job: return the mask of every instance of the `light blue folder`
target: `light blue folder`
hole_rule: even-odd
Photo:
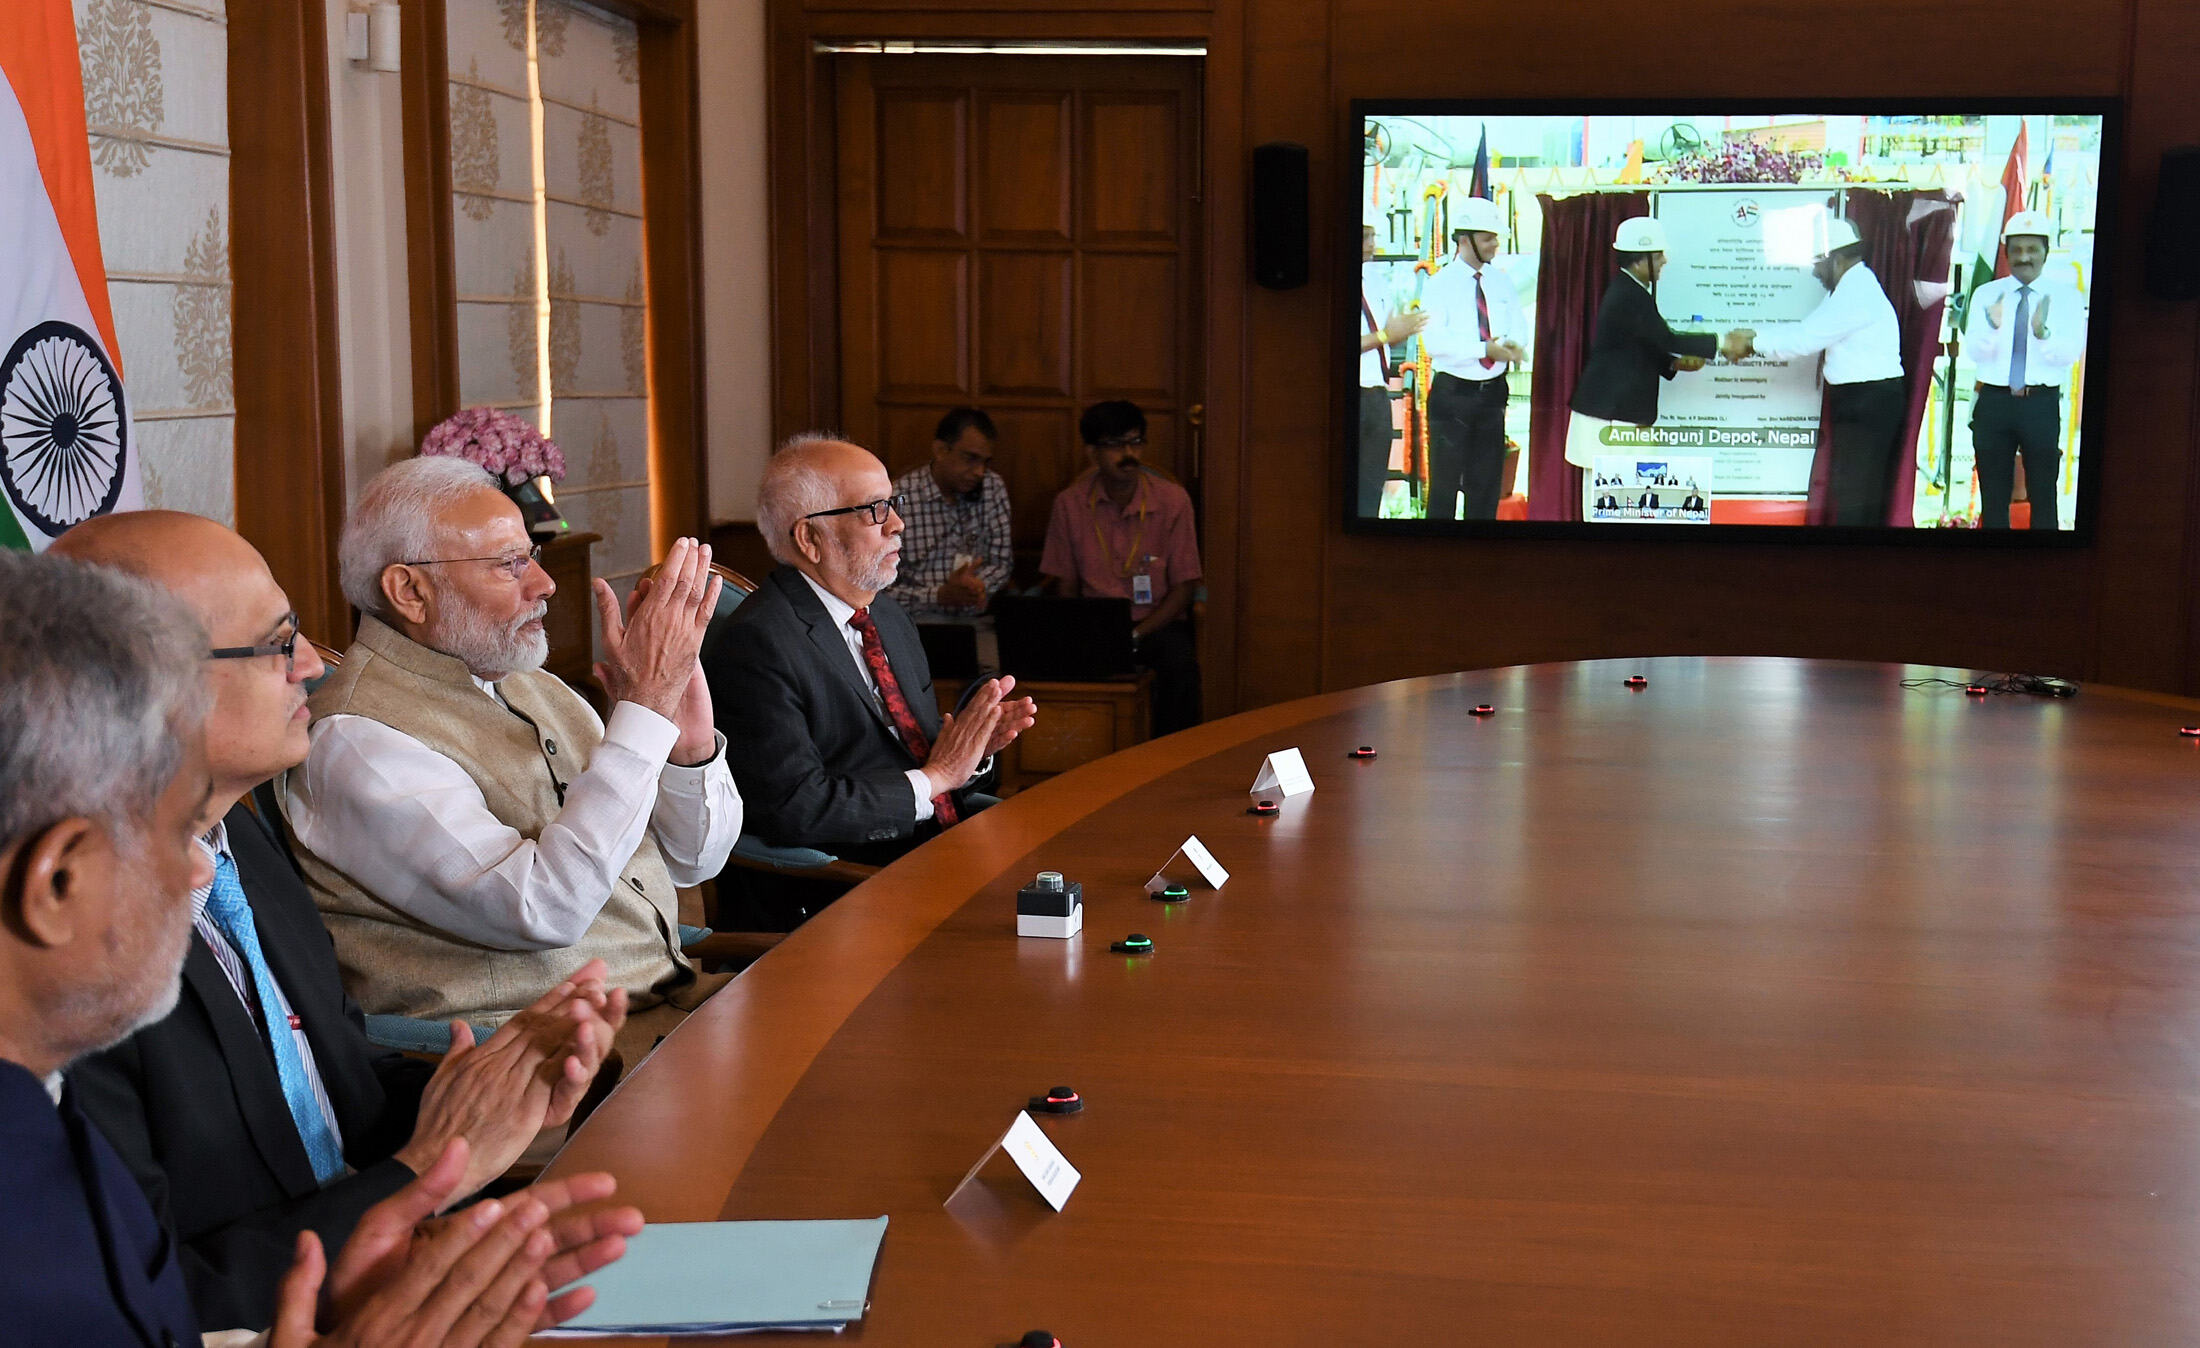
[[[717,1334],[774,1329],[840,1329],[864,1316],[871,1276],[889,1219],[654,1223],[629,1240],[624,1258],[582,1281],[598,1291],[590,1308],[551,1334]]]

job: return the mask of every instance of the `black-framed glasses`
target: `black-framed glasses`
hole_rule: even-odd
[[[803,520],[848,514],[863,513],[871,525],[883,524],[889,513],[899,513],[906,505],[907,497],[904,493],[862,504],[812,512],[801,517]]]
[[[530,566],[539,564],[542,547],[538,544],[530,547],[527,552],[520,554],[451,559],[433,559],[405,562],[401,564],[415,566],[458,564],[472,562],[482,562],[493,563],[508,574],[512,580],[517,581],[523,578]]]
[[[206,658],[219,660],[234,659],[246,659],[278,655],[283,658],[287,666],[294,666],[296,645],[303,639],[312,644],[298,629],[295,611],[285,615],[278,625],[289,627],[289,634],[281,640],[249,646],[213,648],[208,651]]]

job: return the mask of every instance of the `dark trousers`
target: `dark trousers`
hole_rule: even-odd
[[[1388,478],[1388,462],[1394,444],[1390,397],[1386,389],[1364,387],[1360,390],[1357,453],[1357,500],[1353,512],[1362,519],[1378,516],[1383,486]]]
[[[1427,518],[1483,520],[1496,518],[1504,453],[1504,416],[1509,385],[1502,376],[1488,380],[1465,380],[1439,371],[1432,380],[1427,406],[1428,416],[1430,479]],[[1454,516],[1455,493],[1464,493],[1464,515]]]
[[[1192,625],[1188,620],[1175,622],[1145,637],[1136,648],[1135,665],[1153,671],[1152,734],[1157,737],[1200,724],[1202,717],[1201,675]]]
[[[1905,381],[1899,378],[1830,386],[1832,463],[1831,482],[1836,525],[1886,525],[1889,494],[1904,411]]]
[[[1981,528],[2009,529],[2016,454],[2021,449],[2033,531],[2058,528],[2056,485],[2059,470],[2062,417],[2061,389],[2053,386],[2035,386],[2020,398],[2004,386],[1980,384],[1970,425],[1980,487]]]

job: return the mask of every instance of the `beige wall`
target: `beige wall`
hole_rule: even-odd
[[[753,519],[755,485],[769,448],[768,232],[765,187],[764,0],[699,0],[703,311],[711,518]],[[348,0],[325,0],[330,38],[330,78],[347,499],[376,471],[411,452],[413,420],[399,77],[354,66],[344,55],[343,32]]]
[[[754,519],[756,485],[770,449],[769,231],[767,187],[765,0],[698,0],[700,89],[698,127],[701,182],[706,434],[711,519]]]

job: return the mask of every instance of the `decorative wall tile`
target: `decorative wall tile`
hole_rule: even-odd
[[[225,416],[139,422],[135,425],[142,483],[148,507],[193,512],[235,527],[234,419]]]

